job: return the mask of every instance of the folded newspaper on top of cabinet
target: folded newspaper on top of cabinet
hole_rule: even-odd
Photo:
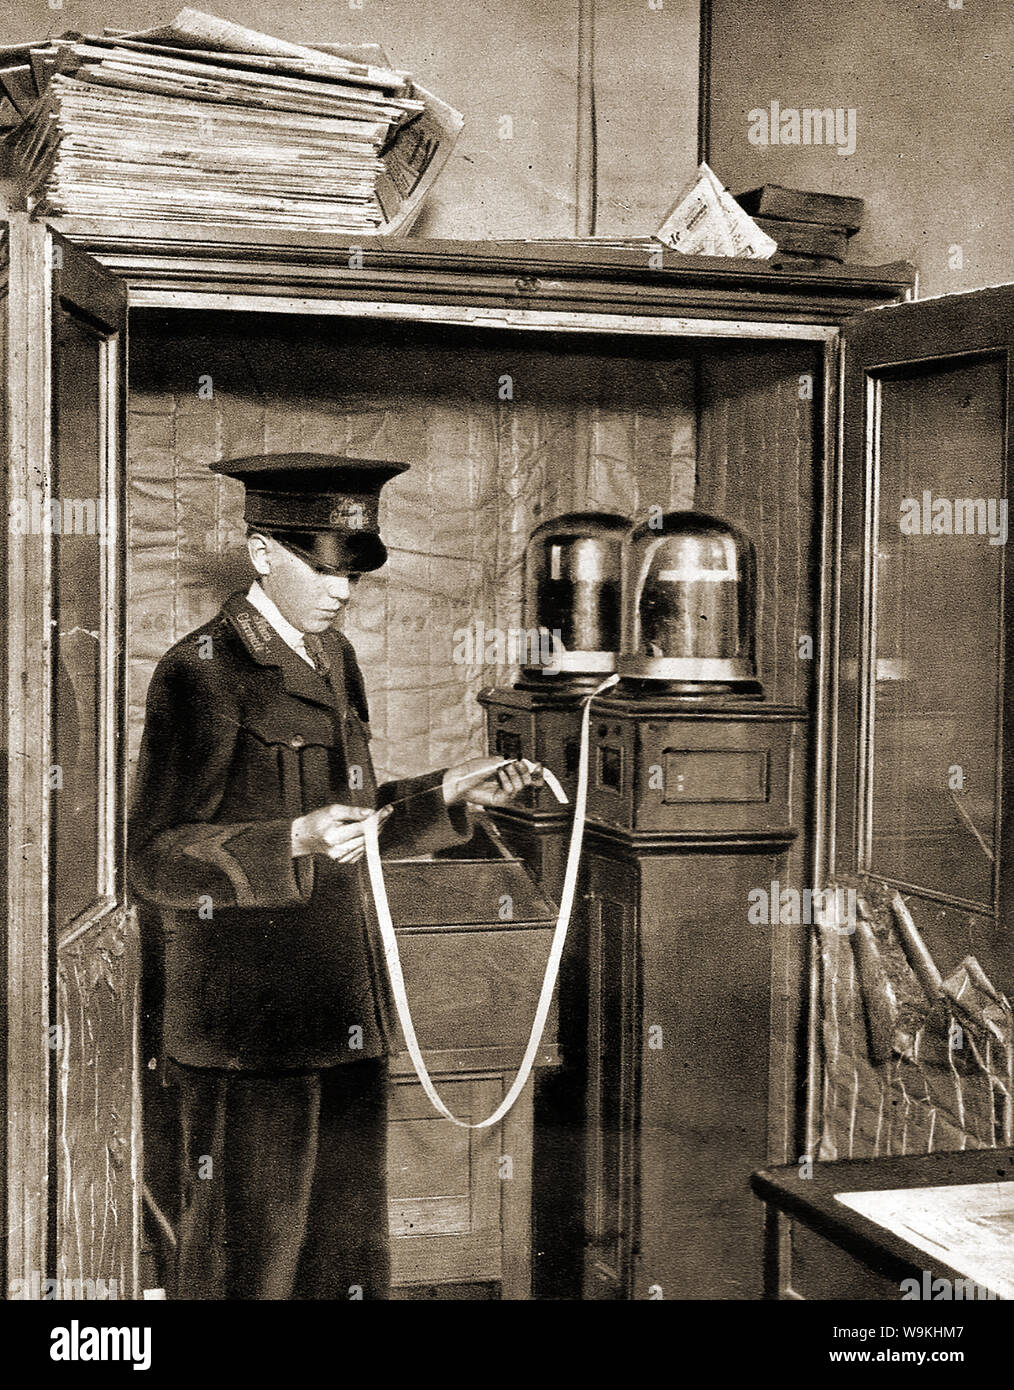
[[[681,194],[676,204],[655,235],[664,245],[685,255],[768,258],[777,251],[777,243],[761,229],[738,204],[707,164],[702,162],[694,178]]]

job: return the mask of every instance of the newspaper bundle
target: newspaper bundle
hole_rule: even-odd
[[[408,228],[451,151],[464,122],[460,114],[390,65],[377,46],[298,45],[186,8],[169,23],[141,33],[108,33],[41,41],[0,70],[4,91],[16,93],[14,127],[7,136],[8,161],[29,211],[121,221],[125,216],[164,222],[271,226],[344,234],[396,234]]]

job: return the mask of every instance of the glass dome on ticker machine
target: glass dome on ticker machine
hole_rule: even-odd
[[[619,693],[693,696],[728,695],[743,698],[762,698],[755,657],[756,561],[752,541],[723,519],[697,511],[679,510],[640,525],[630,533],[625,552],[620,652],[616,668],[622,680]]]
[[[524,625],[527,631],[538,631],[543,640],[539,664],[524,665],[523,682],[550,683],[560,689],[591,688],[615,670],[620,631],[623,542],[633,526],[630,519],[613,513],[586,511],[565,514],[539,524],[531,533],[525,555]]]

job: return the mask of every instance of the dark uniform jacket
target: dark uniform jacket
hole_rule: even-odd
[[[190,1066],[263,1071],[314,1069],[386,1054],[392,1033],[389,989],[372,911],[364,859],[346,866],[320,856],[291,857],[291,823],[297,816],[335,802],[371,807],[396,803],[380,834],[383,853],[394,856],[424,854],[469,838],[468,811],[444,805],[441,772],[376,786],[369,750],[368,712],[361,675],[349,640],[335,631],[322,634],[332,674],[331,686],[289,646],[243,594],[234,594],[215,618],[177,643],[158,663],[150,687],[129,836],[130,879],[136,894],[162,909],[165,959],[164,1050],[169,1057]]]

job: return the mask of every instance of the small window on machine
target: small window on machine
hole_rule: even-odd
[[[495,738],[495,750],[498,756],[511,760],[520,759],[522,755],[520,735],[515,732],[508,730],[497,730]]]
[[[599,786],[619,792],[622,784],[622,753],[620,749],[606,745],[600,745],[598,749],[598,759],[597,778]]]
[[[664,759],[664,777],[663,804],[685,803],[714,804],[765,802],[769,799],[768,754],[766,750],[667,750]]]
[[[580,741],[574,738],[565,740],[563,745],[564,773],[567,778],[578,776],[580,756]]]

